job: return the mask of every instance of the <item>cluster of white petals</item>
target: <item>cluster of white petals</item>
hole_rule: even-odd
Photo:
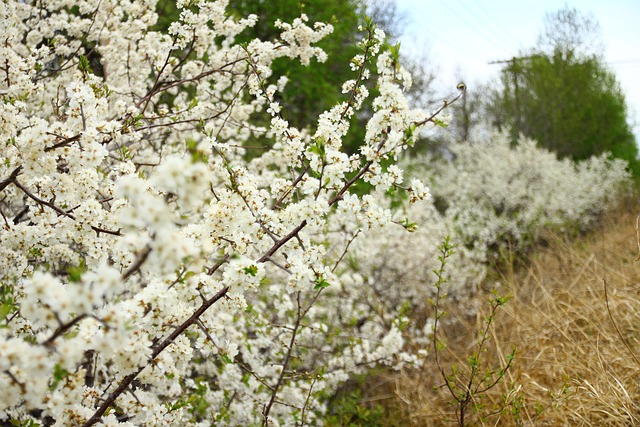
[[[442,162],[432,165],[431,173],[434,197],[444,202],[444,215],[454,227],[461,243],[476,250],[478,259],[488,260],[495,255],[495,248],[519,250],[537,239],[540,232],[545,229],[576,231],[586,230],[598,216],[618,200],[630,187],[630,178],[625,161],[611,158],[607,153],[576,163],[568,159],[558,159],[555,154],[537,146],[535,141],[523,138],[514,147],[507,134],[496,132],[482,138],[478,137],[469,143],[458,143],[450,145],[455,160],[451,162]]]
[[[561,160],[554,154],[537,146],[534,141],[523,139],[514,146],[508,134],[494,133],[460,143],[450,142],[451,159],[422,156],[403,163],[409,175],[427,178],[432,184],[429,190],[420,182],[409,179],[409,201],[415,202],[394,212],[394,221],[411,230],[416,223],[420,225],[415,232],[402,236],[397,228],[372,234],[366,243],[367,251],[356,246],[352,248],[360,274],[386,305],[395,308],[409,300],[413,307],[421,307],[434,292],[432,271],[438,267],[438,246],[448,235],[456,245],[455,252],[447,262],[448,293],[457,298],[474,292],[485,277],[487,265],[510,251],[521,253],[540,237],[542,231],[582,232],[588,230],[600,215],[628,193],[631,181],[625,162],[602,155],[575,163],[566,159]],[[419,332],[420,325],[412,325],[412,336],[418,340],[428,338],[429,330]],[[338,207],[351,211],[351,200],[345,198]]]
[[[309,425],[326,412],[326,396],[353,374],[376,364],[398,365],[411,358],[404,354],[403,318],[393,303],[375,316],[374,295],[364,290],[373,279],[362,272],[351,252],[391,230],[390,239],[401,231],[384,192],[403,186],[402,169],[390,164],[407,146],[404,135],[432,125],[424,112],[410,110],[403,91],[411,80],[383,48],[384,34],[370,25],[362,29],[361,53],[353,59],[354,79],[344,83],[345,100],[322,114],[315,129],[296,129],[289,124],[276,95],[288,81],[272,77],[271,63],[282,56],[307,64],[327,58],[315,43],[332,32],[331,25],[309,22],[304,15],[290,23],[278,22],[280,38],[239,44],[234,39],[258,17],[232,18],[226,14],[227,1],[177,1],[181,17],[164,33],[152,30],[157,20],[155,1],[94,0],[78,2],[52,0],[0,2],[0,145],[0,423],[87,426],[232,425]],[[361,152],[349,155],[341,147],[352,118],[368,101],[374,110]],[[415,179],[406,189],[416,209],[430,197],[428,188]],[[250,138],[266,139],[272,148],[248,160],[244,146]],[[371,101],[365,80],[375,78],[381,96]],[[267,130],[253,119],[263,110],[273,118]],[[364,197],[352,190],[362,180],[373,186]],[[369,71],[377,57],[377,75]]]
[[[0,421],[1,425],[105,426],[314,425],[326,414],[328,397],[353,375],[380,364],[394,367],[420,363],[433,323],[409,324],[410,311],[423,306],[431,293],[438,244],[449,234],[460,244],[450,263],[452,290],[473,289],[482,276],[490,248],[504,241],[525,242],[542,227],[585,227],[628,178],[622,164],[600,157],[574,166],[524,141],[513,150],[500,134],[489,144],[453,145],[455,162],[396,163],[417,135],[433,126],[437,114],[410,109],[405,93],[412,80],[384,44],[384,33],[370,24],[361,29],[360,53],[351,60],[354,77],[335,89],[345,94],[344,99],[320,115],[313,130],[292,127],[278,98],[288,79],[272,75],[272,61],[284,57],[310,65],[327,57],[315,44],[333,31],[329,24],[310,23],[304,15],[290,23],[276,22],[280,37],[239,44],[236,39],[257,17],[232,18],[226,13],[227,0],[179,0],[180,17],[165,33],[152,30],[157,20],[155,0],[53,0],[0,2],[0,338]],[[360,151],[349,155],[342,146],[353,119],[365,106],[370,113]],[[258,140],[269,149],[247,156],[248,142]],[[420,182],[419,177],[430,176],[434,189]],[[374,84],[380,96],[368,98]],[[402,178],[408,168],[415,178]]]

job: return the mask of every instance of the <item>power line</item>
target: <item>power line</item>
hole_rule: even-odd
[[[608,61],[607,64],[612,65],[620,65],[627,64],[640,63],[640,59],[630,59],[628,60],[622,60]]]
[[[514,57],[510,59],[506,60],[499,60],[489,61],[488,64],[492,64],[513,63],[515,62],[513,61],[530,59],[537,57],[544,56],[544,54],[536,54],[532,55],[519,57]],[[638,59],[625,59],[610,61],[603,61],[604,64],[609,65],[618,65],[633,64],[640,63],[640,58]]]
[[[488,21],[493,25],[493,27],[503,34],[507,38],[505,39],[513,41],[517,39],[504,29],[504,27],[496,23],[496,21],[489,14],[486,10],[478,1],[479,0],[474,0],[473,4],[474,4],[477,9],[478,10],[487,17]],[[519,48],[519,46],[516,47]]]
[[[498,47],[506,53],[512,52],[512,48],[506,42],[504,38],[497,35],[488,28],[484,22],[480,21],[477,14],[472,14],[467,7],[458,0],[456,2],[460,9],[456,8],[458,10],[455,13],[456,17],[466,24],[469,29],[480,36],[481,39]],[[480,28],[469,20],[469,16],[475,21],[480,24]],[[445,3],[445,8],[449,3]]]
[[[495,60],[487,63],[492,65],[495,64],[509,63],[514,64],[518,61],[531,59],[542,56],[543,55],[537,54],[533,54],[535,55],[532,55],[516,57],[515,56],[510,59],[504,60]]]

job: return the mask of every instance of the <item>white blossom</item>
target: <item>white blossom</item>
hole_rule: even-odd
[[[596,206],[606,199],[606,187],[620,184],[627,178],[620,164],[599,157],[574,169],[544,166],[545,175],[524,166],[548,158],[525,142],[509,166],[534,184],[504,190],[507,173],[496,165],[498,156],[455,146],[461,168],[440,165],[433,176],[394,164],[405,153],[407,131],[418,133],[430,125],[425,112],[410,109],[405,92],[411,80],[384,49],[384,33],[369,26],[350,65],[356,74],[335,90],[347,92],[343,100],[319,115],[313,128],[296,129],[279,97],[288,79],[273,77],[272,62],[286,58],[311,66],[327,56],[316,44],[334,30],[329,24],[309,22],[305,14],[290,22],[276,21],[280,34],[270,40],[235,41],[258,17],[229,17],[226,1],[177,1],[181,16],[164,33],[152,30],[158,18],[155,1],[53,1],[43,2],[2,2],[0,105],[0,206],[4,220],[0,220],[0,282],[8,311],[0,327],[0,420],[17,424],[44,421],[56,425],[98,425],[193,426],[262,424],[269,401],[268,425],[294,425],[304,408],[308,424],[321,423],[329,395],[351,376],[378,362],[395,368],[421,359],[406,351],[403,304],[422,304],[429,295],[426,278],[434,266],[437,243],[447,234],[480,241],[476,247],[464,247],[452,260],[451,288],[462,292],[481,276],[484,251],[501,232],[522,236],[528,228],[488,214],[484,207],[519,210],[523,222],[551,222],[559,212],[570,222],[588,223]],[[348,155],[341,145],[356,116],[364,117],[371,110],[360,152]],[[537,196],[526,192],[538,181],[573,189],[575,194]],[[481,157],[487,188],[472,186],[475,163]],[[451,202],[443,217],[434,207],[430,192]],[[487,197],[467,206],[456,196],[480,193]],[[424,340],[430,328],[409,324],[409,332]],[[389,199],[394,191],[408,192],[408,204]],[[248,152],[255,141],[265,142],[266,150]],[[271,117],[268,126],[256,117],[265,112]],[[375,83],[379,96],[369,100],[369,90]],[[419,175],[405,183],[404,169]],[[429,178],[429,189],[416,178]],[[368,182],[365,195],[357,185]],[[375,60],[377,73],[369,72]]]

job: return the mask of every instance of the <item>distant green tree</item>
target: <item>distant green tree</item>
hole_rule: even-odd
[[[305,66],[296,61],[292,61],[282,58],[275,61],[272,68],[273,74],[269,81],[274,83],[282,76],[288,76],[288,82],[283,92],[278,94],[280,103],[284,106],[282,114],[292,125],[300,128],[315,127],[315,122],[320,114],[342,100],[344,96],[339,89],[346,80],[354,78],[349,66],[350,59],[359,52],[355,45],[358,40],[358,26],[362,21],[362,5],[360,0],[335,1],[331,0],[230,0],[227,9],[230,14],[240,17],[256,14],[258,18],[256,25],[239,35],[238,42],[247,41],[257,38],[267,40],[276,38],[281,32],[275,25],[275,21],[291,22],[303,13],[308,16],[310,24],[317,22],[330,23],[334,28],[333,33],[315,45],[326,51],[329,59],[323,63],[314,63],[312,67]],[[157,5],[158,19],[156,30],[166,31],[171,23],[179,19],[179,13],[174,0],[159,0]],[[250,141],[250,146],[265,144],[268,141]],[[271,115],[264,113],[264,123],[268,126]],[[351,140],[351,145],[357,144]]]
[[[593,46],[594,21],[582,17],[574,10],[565,10],[553,15],[547,15],[547,30],[541,41],[541,45],[553,50],[548,52],[538,49],[525,56],[506,61],[501,75],[502,87],[493,92],[488,108],[493,124],[500,128],[510,129],[516,140],[518,133],[534,139],[542,146],[555,152],[561,157],[569,157],[578,160],[608,151],[615,157],[627,160],[634,175],[640,176],[640,166],[635,138],[628,122],[628,115],[625,97],[615,76],[597,54],[584,52]],[[588,39],[588,46],[584,44]]]
[[[291,22],[303,13],[307,15],[310,23],[319,21],[332,24],[334,32],[317,44],[329,55],[327,62],[308,67],[285,58],[276,60],[272,68],[273,76],[269,79],[275,83],[280,76],[288,76],[288,82],[283,92],[278,94],[281,105],[286,106],[281,113],[293,126],[315,129],[317,117],[324,111],[345,99],[340,90],[342,83],[355,77],[349,66],[350,61],[359,51],[355,44],[361,37],[357,26],[363,22],[365,14],[371,14],[375,22],[393,39],[395,31],[401,31],[401,17],[398,13],[395,0],[257,0],[230,0],[227,11],[240,17],[255,13],[258,17],[257,24],[240,35],[239,41],[256,39],[273,39],[281,33],[274,25],[277,18],[284,22]],[[159,17],[156,29],[165,32],[171,23],[179,18],[179,13],[173,0],[159,0],[157,8]],[[347,152],[356,152],[364,138],[364,126],[352,126],[350,133],[342,140]],[[431,75],[422,69],[412,94],[413,99],[419,99],[422,92],[426,92],[431,81]],[[365,120],[369,114],[366,109],[351,120]],[[250,141],[251,145],[269,143],[266,141]],[[420,69],[419,65],[411,63],[409,69]],[[265,125],[269,122],[270,116],[264,113]],[[375,88],[369,88],[373,97],[376,93]]]
[[[230,0],[230,9],[240,17],[253,13],[259,17],[255,27],[249,29],[243,36],[248,40],[258,37],[265,39],[273,38],[280,34],[280,30],[275,27],[274,23],[278,18],[284,22],[291,22],[303,13],[307,15],[311,24],[316,21],[330,23],[334,26],[334,33],[317,44],[327,53],[329,58],[326,62],[307,67],[296,61],[291,61],[283,58],[275,62],[273,68],[273,81],[284,74],[289,78],[288,83],[281,95],[282,105],[291,106],[282,114],[290,123],[298,127],[314,126],[318,116],[324,111],[344,99],[340,89],[343,82],[354,77],[349,68],[350,59],[358,53],[355,43],[358,38],[358,26],[361,21],[359,13],[360,5],[357,0],[336,1],[332,0],[314,0],[302,2],[295,0],[262,1],[248,0]]]

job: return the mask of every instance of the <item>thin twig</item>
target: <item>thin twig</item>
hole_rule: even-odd
[[[309,170],[311,165],[307,165],[305,168],[298,176],[291,185],[287,189],[278,199],[271,208],[275,210],[284,199],[291,193],[306,174]]]
[[[58,137],[56,138],[61,139],[61,141],[49,147],[44,147],[44,152],[47,152],[55,150],[55,149],[67,146],[73,142],[78,141],[79,141],[82,135],[81,133],[75,135],[71,137],[65,137],[60,135],[48,133],[46,134],[51,135]]]
[[[74,215],[70,213],[73,209],[66,211],[56,205],[51,201],[47,201],[40,198],[36,196],[16,179],[15,177],[12,182],[17,187],[25,193],[26,195],[37,203],[48,207],[56,212],[62,216],[64,216],[74,220],[76,219]],[[89,227],[98,234],[103,233],[118,236],[122,235],[120,230],[115,231],[106,229],[92,225]]]
[[[0,206],[0,214],[1,214],[6,226],[6,229],[11,229],[11,227],[4,212]]]
[[[264,427],[269,425],[269,413],[276,399],[276,396],[284,378],[287,369],[292,357],[294,345],[301,322],[303,316],[301,312],[300,293],[299,291],[297,294],[297,315],[286,355],[283,363],[282,368],[275,386],[273,388],[269,402],[265,406],[263,413],[264,418],[263,423]]]
[[[137,272],[141,267],[146,260],[151,250],[150,246],[146,246],[135,261],[122,276],[123,281],[127,279]]]
[[[335,272],[336,269],[347,253],[349,248],[352,243],[360,233],[363,230],[359,229],[357,231],[351,238],[347,243],[341,255],[335,264],[331,271],[331,272]]]
[[[40,344],[46,347],[51,346],[55,340],[66,332],[72,327],[87,317],[87,314],[81,314],[70,321],[64,324],[57,328],[55,332],[45,341]]]

